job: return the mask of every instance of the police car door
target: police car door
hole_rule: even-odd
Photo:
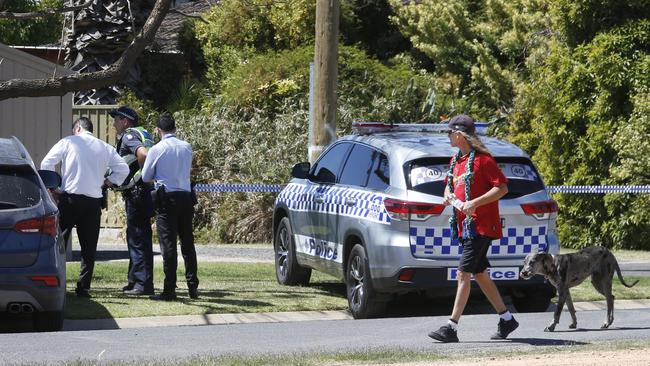
[[[309,266],[330,273],[332,269],[331,261],[339,259],[336,254],[340,251],[336,242],[337,232],[337,213],[340,209],[341,204],[340,197],[340,189],[337,185],[341,170],[348,156],[352,144],[348,141],[335,144],[323,153],[312,169],[310,180],[311,185],[308,190],[311,202],[308,212],[308,218],[310,225],[303,231],[304,239],[299,245],[299,251],[303,252],[305,260]]]

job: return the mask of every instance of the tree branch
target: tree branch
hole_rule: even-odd
[[[81,5],[60,8],[58,9],[45,9],[41,11],[36,12],[18,13],[8,12],[6,11],[0,12],[0,19],[16,19],[20,20],[25,19],[29,19],[42,17],[46,17],[62,13],[80,10],[89,7],[95,0],[88,0],[87,2]],[[0,0],[0,4],[4,0]]]
[[[89,73],[79,73],[55,78],[43,79],[13,79],[0,82],[0,100],[23,97],[61,96],[70,92],[100,88],[118,83],[124,79],[136,60],[146,47],[151,44],[158,29],[169,9],[171,0],[156,0],[154,7],[142,29],[123,53],[120,58],[107,69]]]

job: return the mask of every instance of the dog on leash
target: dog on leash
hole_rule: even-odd
[[[568,328],[575,329],[577,325],[575,310],[569,290],[570,288],[578,285],[591,275],[591,283],[599,293],[605,296],[607,305],[607,314],[601,329],[609,328],[614,319],[614,296],[612,292],[612,283],[615,272],[622,284],[629,288],[635,285],[639,280],[629,285],[624,281],[617,261],[613,254],[606,248],[601,246],[591,246],[574,253],[553,256],[549,254],[540,252],[527,254],[520,275],[524,279],[528,279],[537,274],[544,276],[550,283],[556,287],[558,294],[557,308],[555,310],[553,322],[546,327],[545,331],[552,332],[558,324],[565,302],[571,315],[572,321]]]

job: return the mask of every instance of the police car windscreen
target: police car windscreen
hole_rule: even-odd
[[[422,158],[410,162],[407,166],[407,179],[411,190],[423,193],[442,197],[444,193],[445,183],[445,179],[449,165],[450,158]],[[502,198],[506,199],[515,198],[543,190],[544,186],[537,171],[529,159],[523,158],[496,157],[495,159],[506,177],[508,178],[508,194]]]
[[[0,166],[0,210],[30,207],[39,203],[41,198],[40,193],[40,187],[37,175],[29,166]]]

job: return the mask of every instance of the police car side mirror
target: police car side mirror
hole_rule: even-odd
[[[300,179],[307,179],[309,176],[309,172],[311,167],[309,162],[300,162],[302,163],[295,164],[292,169],[291,173],[292,177]]]

